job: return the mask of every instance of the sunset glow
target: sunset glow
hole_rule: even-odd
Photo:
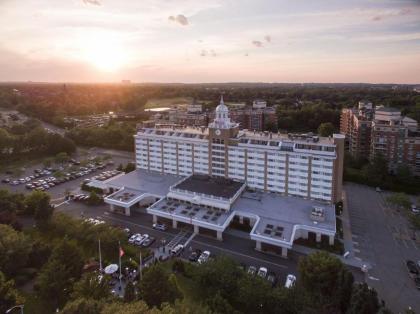
[[[267,0],[260,1],[242,0],[204,0],[200,1],[184,0],[171,1],[161,0],[133,1],[125,0],[71,1],[27,0],[23,10],[20,1],[0,0],[0,80],[83,81],[119,81],[126,78],[133,81],[194,82],[258,81],[273,82],[371,82],[420,83],[420,2],[409,0],[361,1],[303,1]]]

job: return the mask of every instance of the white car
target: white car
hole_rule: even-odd
[[[176,245],[171,251],[171,254],[174,255],[179,255],[183,249],[185,247],[181,244]]]
[[[416,213],[420,213],[420,209],[418,208],[416,208],[418,207],[414,204],[411,205],[411,210],[412,212],[418,214]]]
[[[210,252],[208,251],[204,251],[200,256],[198,260],[196,261],[200,264],[207,262],[210,256]]]
[[[260,267],[257,274],[259,276],[262,278],[265,278],[267,276],[268,270],[268,269],[264,267]]]
[[[293,274],[289,274],[288,276],[287,274],[287,277],[285,285],[286,288],[289,288],[293,287],[296,281],[296,276],[292,275]]]
[[[134,242],[134,244],[138,245],[138,246],[142,245],[142,243],[150,236],[147,234],[145,234],[137,238]]]
[[[138,234],[134,234],[129,238],[128,242],[132,244],[138,239],[141,237],[141,234],[137,233]]]

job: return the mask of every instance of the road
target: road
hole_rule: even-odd
[[[409,225],[405,217],[400,213],[386,206],[385,199],[389,192],[378,193],[372,188],[361,185],[346,183],[345,188],[348,198],[350,219],[356,256],[372,266],[367,277],[367,283],[378,291],[379,296],[385,300],[387,306],[395,313],[402,312],[410,306],[418,313],[420,313],[420,291],[415,288],[414,281],[409,276],[404,262],[408,259],[416,261],[420,260],[420,243],[411,239]]]

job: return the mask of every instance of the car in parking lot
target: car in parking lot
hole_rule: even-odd
[[[173,249],[171,249],[170,253],[171,251],[171,254],[176,256],[180,254],[184,248],[185,247],[181,244],[176,245]]]
[[[132,235],[131,235],[129,239],[128,240],[129,243],[133,244],[135,241],[137,239],[141,237],[141,234],[137,233]]]
[[[153,229],[154,229],[162,231],[166,231],[167,230],[167,226],[164,224],[155,223],[152,225]]]
[[[146,238],[142,244],[143,247],[149,247],[155,240],[155,238],[150,236],[147,238]]]
[[[207,251],[207,250],[202,253],[197,261],[200,264],[204,263],[208,261],[210,257],[210,251]]]
[[[135,240],[134,243],[135,244],[139,246],[141,246],[143,243],[149,236],[148,234],[144,234],[142,235]]]
[[[193,262],[197,262],[198,259],[202,252],[202,251],[198,249],[194,251],[189,255],[189,258],[188,256],[189,261]]]
[[[288,274],[286,280],[285,284],[285,288],[289,288],[293,287],[296,281],[296,276],[292,274]]]
[[[254,276],[256,274],[257,270],[258,269],[254,266],[249,266],[247,272],[248,274]]]
[[[410,276],[415,277],[417,277],[419,275],[419,271],[417,267],[415,262],[411,260],[407,260],[406,262],[406,266]]]
[[[6,183],[10,183],[10,179],[9,178],[5,178],[1,180],[3,181],[1,182]]]
[[[259,276],[262,278],[266,278],[268,271],[269,270],[265,267],[260,267],[257,274]]]

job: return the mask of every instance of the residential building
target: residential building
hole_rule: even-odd
[[[353,156],[359,158],[373,159],[379,154],[386,158],[388,162],[390,171],[393,172],[397,169],[399,165],[408,165],[415,175],[420,175],[420,150],[419,146],[420,138],[418,130],[418,123],[413,119],[401,116],[401,112],[393,108],[378,106],[374,109],[371,103],[365,102],[360,102],[358,108],[347,108],[342,110],[340,125],[340,132],[346,136],[346,149]]]

